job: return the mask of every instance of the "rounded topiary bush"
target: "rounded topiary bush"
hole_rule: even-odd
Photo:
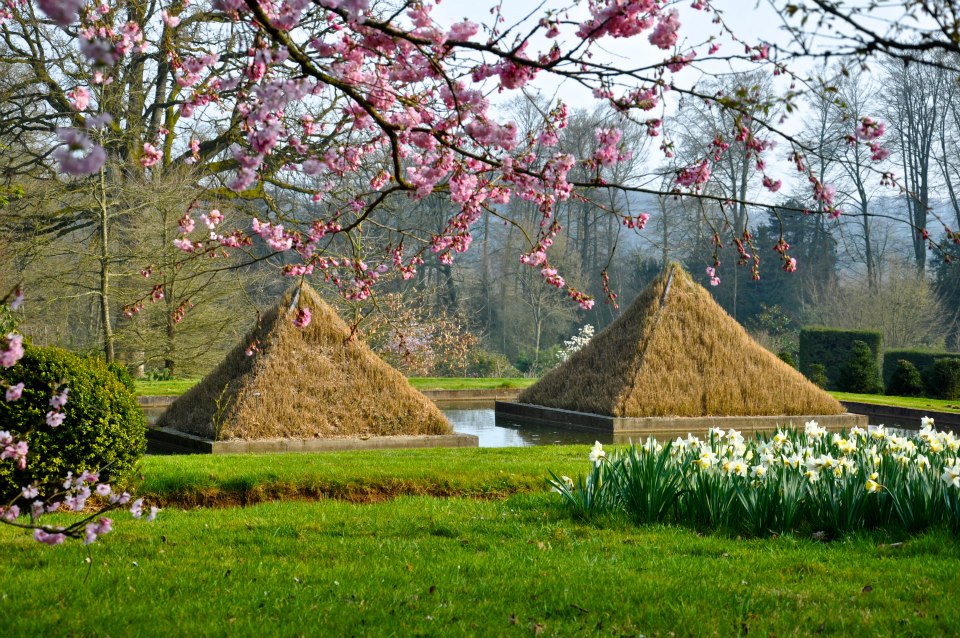
[[[937,398],[951,400],[960,399],[960,358],[942,358],[935,360],[933,365],[928,374],[927,385],[931,395]]]
[[[23,358],[3,375],[10,386],[22,382],[24,387],[21,399],[10,402],[0,401],[0,430],[10,431],[14,438],[27,441],[30,447],[25,470],[17,470],[11,462],[0,463],[0,501],[6,502],[18,494],[22,486],[35,483],[40,487],[41,497],[48,498],[59,489],[67,472],[100,471],[102,480],[122,484],[131,474],[146,448],[146,421],[133,392],[100,360],[82,357],[62,349],[28,346]],[[64,383],[69,388],[67,404],[63,407],[64,421],[59,427],[53,428],[46,424],[46,413],[51,410],[50,399]]]
[[[808,375],[809,380],[820,388],[826,388],[828,381],[826,374],[826,367],[822,364],[818,363],[814,363],[809,366]]]
[[[853,344],[853,351],[850,357],[840,371],[837,384],[840,391],[856,393],[873,394],[883,393],[883,387],[876,359],[873,352],[865,342],[857,340]]]
[[[780,359],[792,367],[796,368],[796,362],[793,355],[791,351],[787,350],[781,350],[777,355]]]
[[[913,363],[903,359],[897,360],[897,366],[887,386],[886,392],[888,395],[909,397],[922,396],[924,392],[924,384],[920,373]]]

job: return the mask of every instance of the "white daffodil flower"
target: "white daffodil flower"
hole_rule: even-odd
[[[594,445],[591,449],[589,455],[589,460],[597,466],[599,466],[604,458],[606,457],[606,452],[602,448],[602,444],[597,440]]]
[[[953,464],[954,465],[945,468],[942,476],[942,480],[953,487],[960,488],[960,464]]]

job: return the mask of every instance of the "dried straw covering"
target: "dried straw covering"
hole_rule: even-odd
[[[333,309],[305,284],[296,300],[293,291],[261,320],[259,327],[236,347],[216,369],[170,406],[156,424],[218,440],[257,440],[283,438],[338,438],[394,435],[448,434],[453,430],[433,402],[411,387],[404,376],[384,362],[358,339],[348,340],[351,331]],[[298,306],[310,309],[313,321],[303,330],[292,324]],[[257,339],[260,352],[246,357],[245,349]]]
[[[717,304],[679,265],[671,264],[620,317],[582,349],[521,394],[519,402],[617,417],[780,416],[844,414],[841,404],[753,340],[744,329]]]

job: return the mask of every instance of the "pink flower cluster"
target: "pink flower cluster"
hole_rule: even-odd
[[[9,368],[16,364],[24,355],[23,342],[23,338],[20,334],[10,333],[6,335],[6,337],[0,340],[0,347],[3,347],[0,351],[0,367]]]
[[[680,26],[678,12],[674,9],[665,14],[661,14],[658,22],[655,28],[649,37],[649,41],[654,45],[664,50],[672,48],[678,42],[678,37],[677,32]]]
[[[698,190],[708,181],[711,175],[711,168],[707,160],[703,160],[700,164],[680,170],[677,175],[676,182],[678,186]]]
[[[707,266],[706,269],[706,273],[709,278],[710,286],[718,286],[720,283],[720,278],[714,266]]]
[[[53,153],[53,157],[58,161],[62,172],[72,175],[85,175],[97,172],[104,164],[106,160],[106,154],[102,147],[95,145],[87,133],[78,129],[61,127],[55,132],[62,143]]]
[[[620,142],[622,138],[622,130],[618,128],[611,128],[607,129],[599,128],[595,130],[595,136],[598,146],[593,155],[593,160],[600,166],[612,166],[629,158],[629,153],[622,152],[620,148]]]
[[[0,431],[0,446],[2,446],[2,451],[0,451],[0,460],[12,460],[19,469],[23,470],[26,466],[26,460],[29,448],[25,441],[15,441],[13,437],[9,431]]]
[[[293,323],[297,328],[306,328],[311,322],[312,318],[311,311],[305,307],[300,307],[297,311],[296,317],[294,318]]]
[[[618,38],[627,38],[638,34],[652,27],[654,22],[654,17],[659,10],[659,0],[598,0],[590,3],[591,18],[582,23],[576,34],[579,38],[592,40],[607,36]]]

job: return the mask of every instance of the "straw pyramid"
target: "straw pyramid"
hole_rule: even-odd
[[[288,293],[277,307],[268,312],[254,331],[232,351],[218,367],[168,408],[156,425],[219,440],[239,439],[252,440],[287,438],[303,439],[432,434],[449,434],[452,428],[431,400],[412,388],[401,373],[388,365],[358,339],[349,340],[350,329],[330,306],[305,284],[300,289]],[[304,330],[292,324],[298,307],[309,308],[313,318]],[[259,350],[252,356],[246,356],[245,349],[256,340]]]
[[[616,417],[792,416],[844,414],[844,406],[756,342],[679,265],[671,264],[614,322],[587,345],[520,395],[518,402]]]

